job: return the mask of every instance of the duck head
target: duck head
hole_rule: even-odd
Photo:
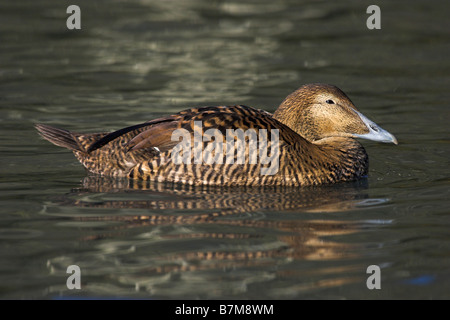
[[[274,118],[288,126],[303,137],[310,142],[317,142],[323,139],[335,137],[345,137],[360,138],[387,143],[391,143],[398,144],[395,137],[359,112],[347,95],[338,88],[334,86],[325,84],[309,84],[301,87],[287,97],[281,104],[274,114]]]

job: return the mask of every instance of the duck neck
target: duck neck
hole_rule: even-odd
[[[306,155],[301,145],[297,151],[299,159],[297,163],[301,166],[300,171],[304,173],[309,171],[308,176],[307,184],[313,184],[332,183],[348,181],[353,181],[367,175],[368,171],[368,156],[363,146],[356,140],[352,138],[340,137],[332,137],[310,143],[311,148]]]
[[[347,137],[333,137],[317,141],[315,144],[324,150],[327,155],[329,155],[329,159],[338,164],[337,169],[337,173],[341,175],[343,181],[351,181],[367,175],[369,165],[368,154],[364,148],[356,139]]]

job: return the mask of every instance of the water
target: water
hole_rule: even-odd
[[[449,49],[450,29],[447,21],[448,1],[380,1],[382,30],[366,29],[368,0],[331,3],[312,1],[208,1],[184,0],[144,1],[100,1],[81,3],[82,30],[66,29],[67,4],[60,1],[25,1],[0,3],[0,246],[0,298],[51,299],[74,297],[218,299],[450,299],[449,130]],[[233,189],[225,190],[144,185],[132,188],[127,180],[102,179],[87,174],[71,153],[41,140],[32,126],[38,122],[82,132],[112,130],[194,106],[240,103],[274,111],[285,96],[306,82],[334,83],[348,94],[361,112],[398,137],[399,146],[363,142],[370,156],[370,173],[368,179],[355,183],[308,189]],[[76,264],[81,268],[81,290],[68,290],[66,267]],[[377,264],[381,271],[381,290],[366,288],[368,266]]]

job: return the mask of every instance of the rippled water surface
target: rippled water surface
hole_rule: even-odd
[[[377,1],[381,9],[381,30],[369,30],[366,26],[368,1],[323,2],[319,1],[214,1],[186,0],[96,1],[80,3],[82,30],[67,30],[67,2],[55,1],[3,1],[0,10],[0,298],[53,299],[76,297],[211,299],[450,299],[449,103],[450,31],[447,14],[450,8],[449,1]],[[110,131],[194,106],[243,103],[273,112],[284,97],[303,84],[314,82],[334,83],[348,94],[361,112],[398,137],[399,146],[363,141],[371,159],[369,178],[357,183],[301,189],[210,189],[141,184],[133,187],[126,181],[89,176],[71,153],[40,139],[32,125],[38,122],[82,132]],[[69,265],[80,266],[82,289],[69,290],[66,285]],[[381,267],[381,289],[368,290],[366,283],[370,264]]]

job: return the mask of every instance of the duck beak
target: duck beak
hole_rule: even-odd
[[[383,129],[382,128],[359,112],[355,110],[355,111],[367,127],[369,129],[369,133],[365,134],[354,134],[355,137],[386,143],[393,143],[397,146],[398,142],[394,135]]]

